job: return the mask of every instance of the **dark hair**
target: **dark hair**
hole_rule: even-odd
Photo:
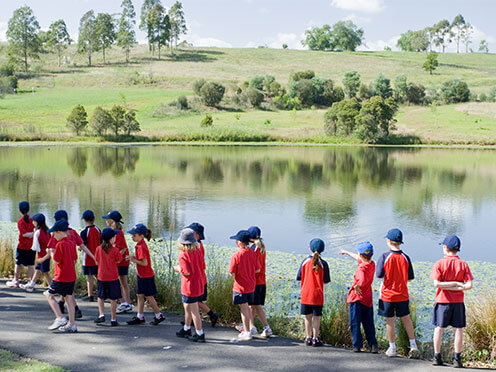
[[[27,212],[20,212],[23,214],[23,218],[24,222],[29,223],[30,221],[29,211],[25,211]]]
[[[103,240],[101,245],[102,249],[108,254],[109,251],[111,247],[111,245],[109,241],[107,241]]]
[[[44,230],[42,231],[47,232],[49,228],[48,227],[46,224],[46,221],[41,221],[43,222],[39,223],[38,224],[39,229]]]
[[[319,270],[321,268],[320,259],[320,255],[318,251],[315,251],[313,254],[312,258],[313,262],[313,266],[312,270],[315,271]]]
[[[459,247],[458,246],[454,247],[453,249],[451,249],[447,247],[445,248],[449,251],[448,252],[457,254],[459,251]]]
[[[152,231],[149,229],[148,229],[146,234],[144,235],[147,240],[150,241],[150,240],[152,236]]]

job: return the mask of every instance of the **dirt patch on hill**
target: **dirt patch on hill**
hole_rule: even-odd
[[[461,104],[456,106],[455,110],[465,112],[472,115],[477,115],[484,116],[492,118],[496,118],[496,103],[484,102],[470,102],[472,103]]]

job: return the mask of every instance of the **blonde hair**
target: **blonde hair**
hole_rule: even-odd
[[[191,252],[197,249],[198,247],[198,243],[190,244],[183,244],[178,242],[178,249],[185,252]]]
[[[320,255],[318,251],[315,251],[312,256],[313,266],[312,270],[314,271],[318,271],[321,267],[320,259]]]
[[[266,247],[262,239],[263,238],[256,238],[254,241],[255,246],[259,249],[262,254],[266,251]]]

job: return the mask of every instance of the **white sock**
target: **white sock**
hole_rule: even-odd
[[[111,319],[112,322],[116,321],[116,319]]]
[[[394,350],[396,350],[396,343],[394,342],[390,342],[389,345],[390,348]]]
[[[144,318],[144,314],[137,313],[137,317],[141,320]]]
[[[27,284],[31,287],[35,287],[35,284],[37,284],[33,281],[31,281]]]
[[[187,331],[191,329],[191,326],[184,325],[183,327],[184,331]]]
[[[106,316],[103,314],[98,316],[100,317],[98,318],[102,318]]]
[[[203,335],[204,331],[203,333],[203,330],[196,330],[197,335],[199,336]]]
[[[254,325],[251,329],[251,331],[258,332],[256,327]]]
[[[162,314],[160,311],[159,313],[155,313],[155,317],[158,318],[159,318],[163,315]]]
[[[410,348],[418,349],[417,348],[416,340],[414,339],[409,339],[410,344]]]

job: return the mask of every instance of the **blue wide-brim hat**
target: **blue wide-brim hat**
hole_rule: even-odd
[[[143,224],[138,224],[134,226],[133,227],[132,229],[127,232],[130,234],[137,234],[146,235],[148,232],[149,231],[147,227]]]
[[[318,252],[319,254],[323,252],[325,249],[325,245],[324,241],[318,238],[316,238],[311,240],[309,245],[312,252]]]
[[[181,230],[180,235],[178,239],[178,242],[185,245],[189,244],[193,244],[197,242],[197,240],[195,236],[195,232],[193,229],[189,228],[183,228],[185,229]]]

